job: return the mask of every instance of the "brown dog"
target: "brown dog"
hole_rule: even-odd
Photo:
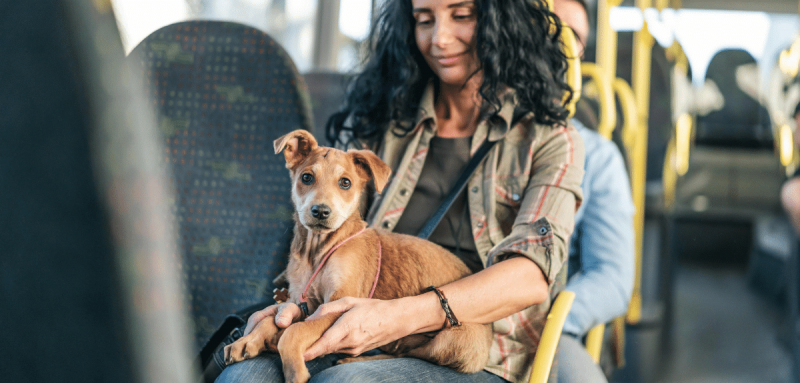
[[[289,301],[301,305],[301,295],[305,292],[309,312],[313,312],[320,304],[344,297],[367,297],[374,288],[373,298],[385,300],[421,294],[427,286],[440,286],[469,275],[469,270],[459,258],[433,243],[416,237],[372,229],[365,229],[367,225],[361,216],[359,205],[367,182],[372,179],[379,194],[388,181],[391,169],[369,150],[342,150],[319,146],[311,134],[299,129],[274,141],[275,154],[284,152],[292,182],[292,199],[296,210],[294,235],[287,270],[289,286]],[[340,362],[407,356],[419,358],[463,372],[478,372],[486,365],[491,340],[491,331],[488,325],[465,324],[440,331],[433,337],[412,335],[381,347],[384,354],[373,357],[348,358]],[[277,329],[273,317],[265,318],[246,336],[225,348],[225,359],[236,362],[253,357],[266,350],[280,352],[285,379],[289,382],[306,382],[310,377],[303,358],[304,353],[342,314],[330,314],[313,321],[295,323],[284,330]],[[325,262],[324,257],[337,246],[335,250]],[[312,278],[320,263],[324,263],[317,274]]]

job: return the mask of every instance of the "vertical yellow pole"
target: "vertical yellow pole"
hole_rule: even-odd
[[[632,195],[636,208],[635,217],[635,231],[636,269],[633,293],[627,316],[628,322],[634,324],[639,322],[641,318],[642,300],[641,294],[642,260],[645,194],[648,129],[652,51],[654,41],[652,36],[649,32],[646,21],[641,30],[634,33],[633,48],[633,65],[632,82],[639,117],[638,130],[632,164]],[[651,6],[651,0],[636,0],[636,5],[643,11]]]
[[[606,79],[616,79],[617,55],[617,32],[612,29],[610,25],[610,9],[621,4],[622,0],[598,0],[597,28],[596,45],[596,61]]]

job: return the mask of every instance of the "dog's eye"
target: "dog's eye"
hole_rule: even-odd
[[[351,182],[349,179],[345,178],[341,178],[339,182],[340,187],[345,190],[349,189],[351,186]]]
[[[314,181],[314,176],[308,173],[306,173],[301,176],[301,180],[304,184],[309,185],[311,185]]]

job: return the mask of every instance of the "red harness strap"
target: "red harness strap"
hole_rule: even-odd
[[[367,229],[365,228],[336,245],[325,255],[313,274],[312,275],[301,296],[301,302],[300,306],[306,316],[310,315],[307,304],[307,298],[306,294],[310,286],[314,279],[331,255],[340,247],[352,239],[363,233]],[[381,265],[381,255],[382,251],[380,239],[378,239],[378,265],[376,275],[370,292],[368,297],[372,298],[380,275]]]

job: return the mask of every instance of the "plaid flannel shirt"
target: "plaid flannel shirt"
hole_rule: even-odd
[[[521,255],[529,258],[541,268],[549,284],[550,298],[541,304],[532,306],[493,323],[493,342],[486,370],[511,381],[528,381],[534,356],[553,298],[563,289],[566,279],[566,263],[568,256],[568,242],[574,227],[574,214],[580,203],[584,156],[582,141],[574,127],[546,126],[535,124],[530,113],[511,126],[517,99],[514,91],[506,88],[499,95],[503,106],[495,117],[481,120],[472,139],[471,152],[475,152],[485,138],[497,142],[468,183],[467,190],[472,232],[479,255],[486,267],[513,256]],[[390,127],[377,153],[393,170],[392,178],[382,194],[373,203],[367,219],[371,226],[392,230],[402,215],[422,170],[430,140],[437,133],[432,82],[422,96],[416,128],[404,137],[396,137]]]

